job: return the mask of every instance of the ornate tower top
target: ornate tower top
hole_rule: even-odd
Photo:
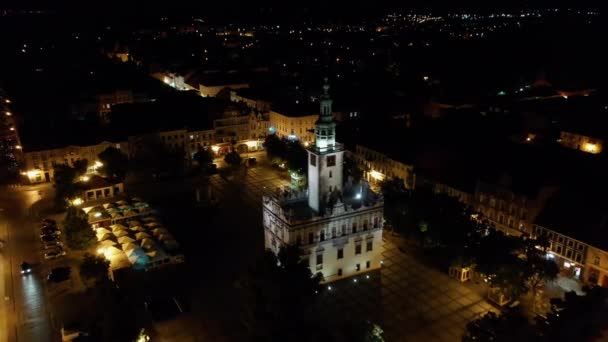
[[[330,87],[329,82],[327,77],[324,78],[323,93],[324,93],[323,95],[327,97],[329,96],[328,92]]]

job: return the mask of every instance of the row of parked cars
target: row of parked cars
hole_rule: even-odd
[[[66,255],[66,251],[63,248],[63,244],[61,241],[61,232],[57,225],[55,220],[49,219],[44,219],[41,224],[40,238],[43,246],[44,258],[47,259],[56,259]],[[47,280],[53,282],[61,282],[70,279],[71,269],[68,265],[63,267],[56,267],[52,269],[47,276]]]

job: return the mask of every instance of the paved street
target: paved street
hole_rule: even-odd
[[[1,271],[3,284],[0,288],[3,292],[0,313],[1,317],[0,338],[4,341],[52,341],[57,339],[57,333],[53,331],[50,319],[44,282],[44,269],[41,265],[40,245],[37,235],[37,227],[38,219],[31,217],[28,209],[34,202],[39,200],[38,191],[42,189],[44,197],[47,186],[39,187],[24,187],[13,189],[3,188],[0,192],[0,239],[5,240],[5,246],[0,252]],[[35,264],[33,274],[25,276],[20,275],[20,264],[24,261]]]
[[[461,340],[466,324],[480,315],[495,308],[487,302],[482,294],[471,284],[462,284],[448,277],[446,272],[441,272],[425,265],[396,245],[396,240],[392,238],[385,241],[383,255],[383,268],[379,271],[358,277],[356,282],[350,279],[331,284],[332,290],[324,293],[318,309],[326,318],[339,324],[347,320],[368,319],[383,328],[386,341],[436,341],[455,342]]]

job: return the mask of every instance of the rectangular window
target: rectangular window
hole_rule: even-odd
[[[361,267],[360,269],[360,264],[356,264],[356,271],[360,271]]]
[[[562,252],[562,248],[559,244],[556,249],[556,253],[559,254],[563,253]]]
[[[366,261],[366,267],[368,270],[371,266],[371,262],[370,261]]]
[[[362,251],[361,244],[356,244],[355,249],[355,255],[357,255],[361,254],[361,249]]]
[[[338,276],[342,276],[342,269],[340,269],[342,268],[338,269]]]
[[[323,254],[317,254],[316,257],[316,265],[320,265],[323,264]]]
[[[330,156],[328,156],[326,160],[327,160],[327,165],[328,167],[333,166],[337,165],[336,164],[336,156],[334,155]]]
[[[321,231],[320,234],[320,241],[324,241],[325,240],[325,236],[324,231]]]
[[[343,259],[343,249],[341,248],[337,250],[337,259],[340,260],[338,259]]]
[[[316,156],[312,154],[310,156],[310,165],[315,166],[316,166]]]
[[[329,178],[332,178],[332,174],[333,175],[331,170],[330,172],[329,170]]]
[[[598,265],[599,267],[600,263],[600,257],[598,256],[594,256],[593,264],[596,265]]]
[[[366,250],[367,252],[372,251],[373,247],[373,241],[371,240],[369,241],[367,241],[366,246]]]

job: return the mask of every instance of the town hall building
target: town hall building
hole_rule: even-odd
[[[278,189],[263,196],[263,222],[265,234],[265,246],[276,253],[282,245],[295,244],[300,246],[309,260],[310,269],[314,273],[321,272],[326,282],[357,275],[381,267],[381,256],[383,221],[383,200],[381,196],[371,191],[366,183],[353,184],[351,180],[343,180],[343,158],[345,150],[342,144],[335,142],[336,126],[332,112],[332,101],[328,94],[329,86],[326,81],[320,101],[320,115],[314,129],[315,143],[308,146],[308,189],[303,191]]]

